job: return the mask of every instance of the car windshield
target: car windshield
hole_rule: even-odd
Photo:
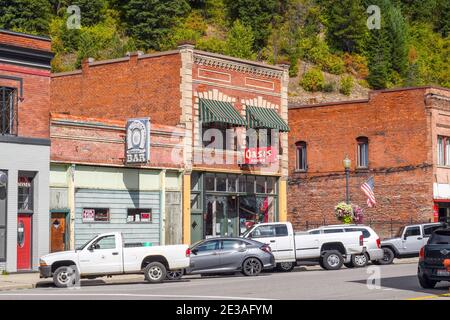
[[[242,235],[242,237],[246,237],[250,232],[253,228],[251,227],[247,229]]]
[[[433,233],[428,243],[429,244],[446,245],[450,244],[450,229],[441,229],[443,230],[438,230]]]
[[[77,250],[83,250],[91,241],[97,237],[97,235],[95,236],[89,240],[81,246],[76,249]]]
[[[396,237],[401,237],[405,228],[404,226],[402,227],[400,227],[397,232],[395,236]]]

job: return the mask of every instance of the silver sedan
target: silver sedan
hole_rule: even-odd
[[[275,259],[268,245],[254,240],[239,238],[228,238],[215,238],[203,240],[194,244],[191,248],[191,255],[190,257],[191,263],[189,268],[185,270],[184,274],[215,274],[241,272],[247,276],[255,276],[261,273],[262,270],[275,268]],[[168,273],[168,279],[176,280],[180,278],[182,274],[180,271]]]

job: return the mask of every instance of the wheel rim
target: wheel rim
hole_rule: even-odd
[[[182,275],[182,271],[168,271],[167,274],[168,278],[173,279],[177,279],[181,277]]]
[[[287,262],[283,262],[285,263],[280,263],[280,267],[284,270],[288,270],[290,269],[292,264]]]
[[[355,264],[359,265],[357,266],[362,266],[366,264],[367,263],[367,259],[365,255],[359,255],[355,256]]]
[[[336,267],[338,266],[340,262],[340,258],[335,254],[333,254],[329,256],[328,255],[327,262],[331,267]]]
[[[261,265],[259,261],[253,258],[247,260],[244,266],[244,270],[246,274],[253,275],[258,274],[261,270]]]
[[[58,274],[57,278],[60,283],[65,285],[70,284],[72,277],[71,277],[72,275],[73,274],[66,270],[59,273]]]
[[[385,249],[384,252],[383,261],[390,261],[392,255],[391,252]]]
[[[163,272],[162,271],[160,267],[154,266],[150,268],[148,274],[150,278],[150,279],[155,280],[159,280],[161,277]]]

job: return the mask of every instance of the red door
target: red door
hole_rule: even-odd
[[[31,230],[31,221],[32,215],[18,214],[18,221],[17,230],[18,234],[17,241],[17,270],[31,270],[31,241],[32,237]]]

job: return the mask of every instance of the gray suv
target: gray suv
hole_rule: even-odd
[[[419,224],[409,225],[401,227],[397,233],[396,237],[382,240],[381,243],[381,247],[384,252],[383,258],[376,263],[385,265],[393,262],[394,258],[403,258],[418,257],[421,248],[426,245],[431,234],[437,229],[444,225],[441,223],[427,223],[425,224]]]

